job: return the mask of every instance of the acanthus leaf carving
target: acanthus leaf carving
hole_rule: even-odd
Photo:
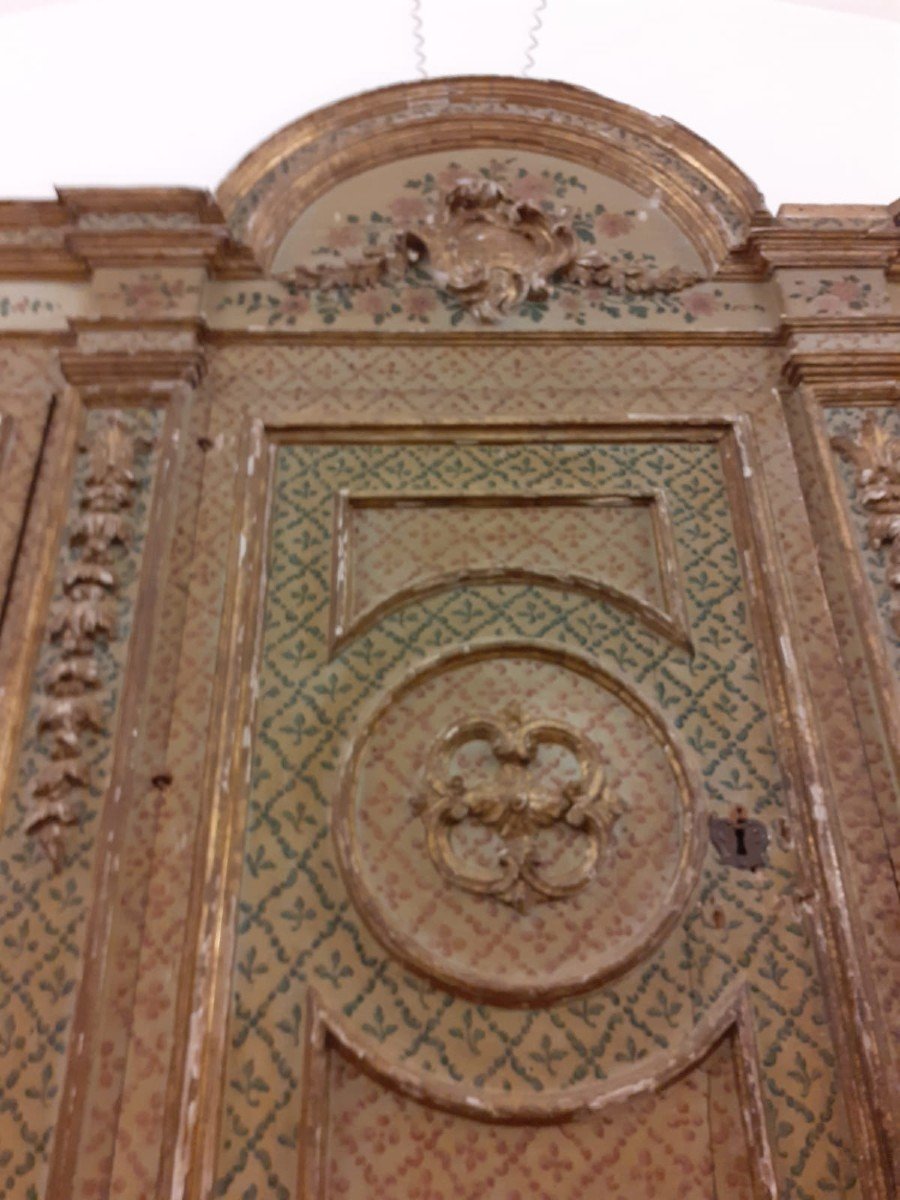
[[[78,695],[101,686],[96,664],[91,657],[74,655],[56,662],[48,673],[46,688],[51,695]]]
[[[856,467],[856,481],[861,505],[868,515],[868,537],[873,550],[888,546],[887,578],[891,597],[891,624],[895,633],[900,637],[900,439],[891,435],[871,411],[864,418],[856,437],[843,435],[832,438],[833,447]]]
[[[67,571],[64,584],[64,590],[66,594],[74,598],[79,598],[85,594],[93,594],[94,588],[100,588],[110,592],[114,590],[116,585],[116,580],[115,576],[108,566],[102,563],[85,558],[77,562]]]
[[[559,722],[524,718],[517,705],[511,705],[500,718],[476,718],[451,727],[438,738],[430,753],[425,774],[425,794],[413,803],[426,826],[428,851],[439,872],[454,885],[473,893],[491,896],[523,912],[533,904],[563,899],[583,889],[593,876],[617,814],[594,746],[576,730]],[[451,766],[457,753],[478,742],[488,744],[498,771],[492,778],[469,785]],[[492,867],[472,861],[454,845],[454,831],[466,823],[492,832],[499,842]],[[541,780],[537,760],[542,747],[558,747],[574,766],[574,775],[554,784]],[[563,866],[549,858],[539,835],[547,831],[575,834],[576,847],[563,854]]]
[[[476,178],[462,180],[442,195],[437,210],[413,227],[399,232],[383,251],[368,251],[363,259],[339,265],[299,266],[283,281],[296,290],[366,288],[403,277],[410,268],[427,271],[435,285],[452,294],[481,324],[496,324],[526,301],[546,299],[555,283],[566,281],[581,287],[603,288],[634,294],[679,291],[702,280],[703,276],[674,267],[661,271],[650,270],[636,263],[616,263],[599,253],[579,254],[580,243],[571,223],[564,216],[549,213],[527,201],[514,199],[496,181]]]
[[[49,629],[52,639],[60,641],[64,652],[68,654],[81,655],[89,654],[96,638],[102,636],[112,637],[114,633],[115,617],[113,606],[103,594],[84,597],[71,597],[56,607],[51,615]]]
[[[100,546],[110,547],[116,545],[127,547],[129,540],[129,531],[127,519],[117,512],[91,511],[82,513],[75,522],[71,542],[72,546],[87,546],[89,554],[91,549]]]
[[[78,825],[78,816],[73,807],[65,800],[52,800],[39,805],[27,821],[25,827],[26,833],[36,838],[43,852],[49,860],[54,873],[58,873],[65,865],[66,857],[63,831],[66,826]]]
[[[71,789],[87,787],[89,783],[89,773],[86,764],[79,758],[54,758],[42,768],[34,788],[34,795],[49,800],[53,800],[67,795]]]
[[[48,670],[38,722],[38,735],[48,740],[51,757],[39,773],[31,791],[32,809],[25,823],[26,834],[35,837],[56,873],[65,865],[64,829],[78,823],[78,811],[73,801],[75,793],[89,786],[86,738],[104,731],[104,711],[97,695],[102,686],[97,660],[98,643],[115,638],[115,597],[119,584],[117,558],[130,539],[126,511],[130,507],[136,482],[133,470],[134,443],[128,428],[118,414],[111,413],[100,435],[90,445],[90,461],[81,499],[81,509],[69,537],[69,550],[78,554],[64,574],[61,599],[55,605],[48,620],[48,637],[59,645],[61,655]]]
[[[95,701],[83,696],[67,696],[45,698],[38,721],[38,732],[49,734],[53,740],[52,754],[54,758],[75,757],[81,752],[81,735],[86,732],[102,732],[102,711]]]

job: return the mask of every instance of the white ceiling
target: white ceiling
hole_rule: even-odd
[[[0,197],[49,197],[54,185],[181,184],[213,188],[238,160],[277,128],[318,106],[365,89],[415,77],[410,0],[0,0]],[[546,0],[532,76],[570,81],[687,125],[726,153],[756,181],[773,211],[783,202],[891,202],[900,189],[900,0]],[[522,73],[537,0],[420,0],[428,74]]]

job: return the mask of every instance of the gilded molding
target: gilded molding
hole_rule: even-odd
[[[748,241],[754,254],[770,268],[826,269],[843,268],[874,268],[887,269],[895,259],[900,249],[900,231],[878,227],[868,228],[824,228],[818,227],[798,228],[784,223],[772,223],[752,229]]]
[[[888,386],[900,395],[900,353],[889,351],[823,351],[798,351],[792,354],[785,364],[783,372],[787,382],[793,386],[802,385],[814,385],[818,389],[822,385],[880,384]]]
[[[173,317],[149,320],[107,316],[69,319],[70,339],[59,355],[61,368],[68,382],[77,387],[85,399],[108,395],[122,401],[131,397],[144,404],[148,395],[161,402],[183,387],[193,388],[198,385],[206,370],[206,354],[199,341],[204,322],[197,316]]]
[[[60,351],[60,364],[67,380],[81,390],[120,388],[142,389],[149,386],[155,391],[181,384],[196,386],[202,377],[205,366],[205,357],[201,350],[187,349],[156,349],[126,353],[109,349],[88,354],[76,349]]]
[[[95,659],[96,643],[116,638],[114,600],[119,584],[117,566],[121,551],[129,544],[130,532],[127,510],[131,507],[136,483],[133,471],[134,444],[119,415],[111,414],[101,435],[90,448],[90,464],[78,517],[69,536],[69,546],[80,554],[65,574],[62,599],[49,617],[49,637],[59,645],[60,656],[48,675],[37,730],[51,746],[51,760],[41,771],[31,789],[31,812],[25,824],[26,833],[35,837],[56,873],[65,863],[64,828],[79,821],[73,795],[90,784],[86,756],[90,735],[103,732],[104,718],[98,694],[102,686]]]

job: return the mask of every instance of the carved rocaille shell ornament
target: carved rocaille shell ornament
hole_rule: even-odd
[[[546,299],[554,284],[561,282],[639,294],[679,291],[700,281],[702,276],[674,267],[659,273],[635,263],[616,263],[596,253],[578,255],[580,242],[568,220],[525,201],[513,199],[499,184],[485,178],[463,179],[441,196],[438,208],[425,221],[397,234],[391,245],[354,262],[338,265],[300,266],[282,280],[297,290],[322,290],[342,288],[365,288],[403,277],[411,267],[426,271],[435,285],[451,293],[481,324],[496,324],[525,302]]]
[[[409,262],[426,264],[435,283],[455,295],[479,322],[495,323],[527,299],[545,299],[552,279],[576,261],[576,238],[571,228],[527,203],[514,201],[496,184],[488,180],[465,181],[445,195],[436,222],[422,231],[408,231],[402,241]]]

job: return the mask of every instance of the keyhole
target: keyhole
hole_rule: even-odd
[[[736,850],[736,854],[741,857],[745,857],[747,853],[745,841],[745,830],[742,825],[737,825],[735,828]]]

